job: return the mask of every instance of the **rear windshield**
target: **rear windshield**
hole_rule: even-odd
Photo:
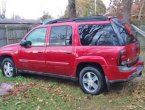
[[[115,18],[116,19],[113,19],[112,23],[111,23],[113,28],[117,35],[120,41],[120,44],[121,46],[129,44],[137,41],[137,37],[136,39],[133,33],[133,31],[131,26],[130,28],[131,30],[129,31],[132,31],[132,34],[130,34],[128,30],[125,28],[125,23],[124,25],[123,21],[119,20]]]
[[[80,25],[79,28],[80,40],[82,45],[86,46],[90,45],[88,46],[118,46],[119,44],[119,40],[116,33],[114,31],[111,25],[112,24],[104,24],[100,25],[99,23],[99,25],[93,24],[88,24],[84,25]]]

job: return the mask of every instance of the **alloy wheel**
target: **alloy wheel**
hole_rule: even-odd
[[[92,72],[86,72],[83,77],[82,82],[84,87],[87,91],[91,93],[96,91],[97,90],[99,86],[99,82],[98,78],[96,74]]]
[[[13,76],[14,68],[10,62],[5,62],[3,66],[4,70],[4,73],[6,77],[12,77]]]

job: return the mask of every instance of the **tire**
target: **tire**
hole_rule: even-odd
[[[101,74],[101,71],[95,67],[90,66],[86,66],[88,67],[84,67],[80,72],[79,77],[79,82],[80,86],[83,91],[84,92],[88,94],[95,95],[97,95],[101,93],[104,88],[105,84],[104,76],[105,75]]]
[[[2,69],[2,72],[5,77],[10,77],[8,78],[13,77],[17,75],[17,70],[15,65],[12,59],[10,58],[4,58],[1,65]]]

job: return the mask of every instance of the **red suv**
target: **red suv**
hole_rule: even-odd
[[[120,19],[111,17],[109,18],[105,16],[94,16],[96,17],[91,17],[68,19],[60,19],[54,20],[49,22],[44,25],[38,26],[34,28],[24,37],[20,43],[10,45],[0,48],[0,59],[2,71],[4,76],[8,77],[12,77],[17,75],[22,72],[34,73],[39,74],[71,79],[78,80],[82,90],[86,93],[93,94],[91,95],[99,94],[106,87],[111,83],[118,82],[127,81],[141,75],[144,65],[143,59],[139,56],[140,52],[140,46],[139,42],[132,33],[133,32],[129,25],[124,24]]]

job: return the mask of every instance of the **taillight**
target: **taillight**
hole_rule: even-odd
[[[127,53],[126,49],[124,49],[119,52],[119,57],[117,63],[118,61],[118,65],[123,65],[121,66],[126,65],[127,65]]]
[[[140,43],[137,43],[136,49],[136,53],[138,53],[139,55],[140,51]]]

